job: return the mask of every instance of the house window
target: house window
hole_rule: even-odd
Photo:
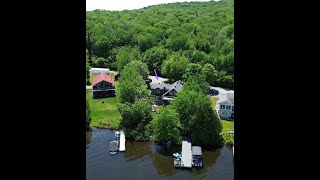
[[[221,105],[220,108],[221,109],[225,109],[225,105]]]
[[[234,110],[234,106],[232,106],[232,113]]]
[[[230,110],[231,107],[228,105],[226,107],[227,110]]]
[[[157,94],[160,94],[160,89],[158,87],[156,90]]]

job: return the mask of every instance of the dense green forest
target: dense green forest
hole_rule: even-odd
[[[117,70],[121,72],[128,63],[135,60],[144,62],[148,67],[150,74],[154,74],[154,68],[159,76],[167,77],[172,81],[185,79],[191,75],[197,75],[197,73],[201,73],[205,74],[208,83],[213,86],[219,86],[233,89],[234,75],[234,4],[233,0],[222,0],[217,2],[213,1],[207,2],[189,2],[165,4],[146,7],[138,10],[111,11],[101,10],[95,10],[86,13],[86,26],[87,70],[91,67],[107,67],[113,70]]]

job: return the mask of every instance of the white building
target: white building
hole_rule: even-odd
[[[91,74],[95,74],[108,73],[110,72],[110,69],[106,68],[92,68],[89,70]]]
[[[155,84],[162,84],[166,82],[167,81],[169,80],[166,78],[158,77],[157,79],[156,76],[148,76],[148,80],[149,78],[151,80],[150,85]]]
[[[229,118],[233,119],[234,117],[234,93],[228,93],[226,94],[221,96],[218,102],[218,112],[220,117],[223,118]]]

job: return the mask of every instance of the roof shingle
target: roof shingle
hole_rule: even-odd
[[[102,81],[106,81],[110,83],[114,84],[114,80],[113,77],[104,73],[102,73],[96,76],[92,79],[92,86],[96,85],[97,84]]]

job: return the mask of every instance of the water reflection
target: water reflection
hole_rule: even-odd
[[[136,160],[142,158],[142,157],[150,154],[151,152],[150,146],[150,142],[140,142],[130,141],[126,141],[126,150],[124,154],[123,152],[123,155],[127,160],[128,161]]]
[[[153,165],[157,171],[159,175],[170,176],[174,175],[176,171],[175,167],[173,165],[173,158],[172,154],[175,152],[180,152],[180,149],[177,147],[172,147],[167,149],[162,147],[155,143],[153,143],[153,153],[149,155],[153,163]]]
[[[86,130],[86,145],[90,144],[91,142],[92,134],[92,130],[88,130],[87,132]],[[87,148],[89,148],[88,145]]]
[[[93,128],[93,131],[86,133],[86,140],[87,148],[87,168],[86,172],[88,180],[111,179],[135,179],[139,177],[147,179],[204,179],[233,180],[233,160],[232,151],[226,147],[216,150],[207,150],[203,149],[203,155],[204,167],[197,170],[196,168],[188,169],[175,168],[173,165],[173,159],[172,154],[175,152],[181,152],[181,145],[166,149],[153,142],[137,142],[126,140],[126,151],[112,156],[108,153],[109,142],[114,139],[114,132],[109,130],[105,130]]]
[[[194,168],[191,174],[196,176],[207,173],[214,165],[217,159],[220,155],[221,154],[221,150],[219,148],[218,150],[212,151],[203,151],[203,167],[198,169]]]

